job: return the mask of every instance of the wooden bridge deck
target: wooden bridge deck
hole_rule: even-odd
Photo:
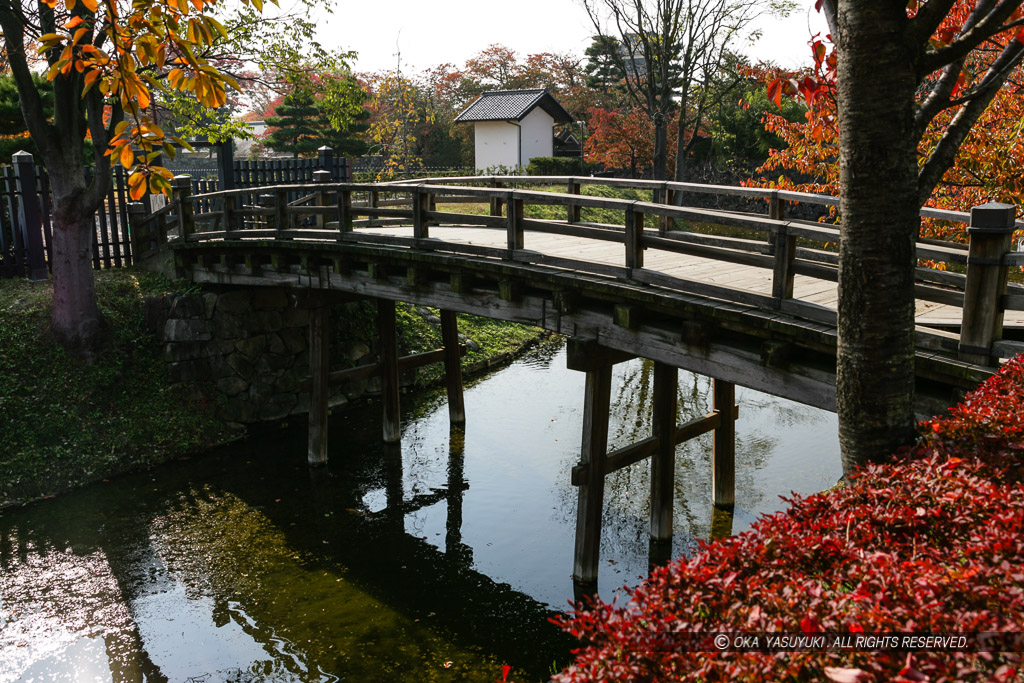
[[[645,253],[643,268],[671,277],[698,281],[771,297],[773,278],[770,270],[688,254],[673,253],[649,247]],[[557,258],[588,261],[592,263],[625,268],[625,256],[621,245],[566,235],[527,232],[524,249]],[[456,244],[501,249],[507,244],[505,229],[470,226],[433,226],[431,236]],[[793,298],[836,311],[838,298],[838,283],[802,275],[795,275]],[[916,303],[916,320],[922,327],[957,328],[961,325],[962,309],[956,306],[918,299]],[[410,225],[391,227],[367,227],[356,230],[359,236],[375,235],[387,238],[414,238],[413,229]],[[1005,311],[1004,328],[1024,328],[1024,311]]]

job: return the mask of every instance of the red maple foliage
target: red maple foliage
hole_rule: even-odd
[[[704,546],[703,551],[658,570],[621,605],[596,602],[560,619],[561,626],[589,643],[576,652],[576,662],[553,679],[565,683],[588,681],[1002,681],[1021,680],[1020,646],[1009,652],[919,651],[911,654],[895,650],[774,652],[698,651],[692,645],[694,634],[762,632],[793,633],[1015,633],[1019,640],[1024,625],[1024,377],[1024,355],[1016,357],[945,417],[921,423],[921,440],[886,463],[859,470],[843,487],[807,497],[794,496],[788,510],[759,520],[745,533]]]

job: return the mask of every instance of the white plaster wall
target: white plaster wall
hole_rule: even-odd
[[[554,120],[548,113],[537,107],[526,116],[520,123],[522,127],[522,164],[524,168],[533,157],[549,157],[553,155],[553,130]]]
[[[506,122],[498,121],[491,122],[478,122],[474,123],[475,131],[475,169],[482,170],[496,166],[515,167],[518,163],[518,143],[519,133],[516,126]]]

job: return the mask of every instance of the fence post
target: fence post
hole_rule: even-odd
[[[148,214],[146,205],[142,202],[130,202],[127,207],[127,211],[129,223],[129,236],[132,254],[135,259],[140,260],[152,247],[152,238],[150,234],[151,226],[143,229],[142,221]]]
[[[315,184],[324,185],[330,183],[332,179],[330,170],[322,168],[313,172],[313,180]],[[321,189],[317,191],[316,206],[321,207],[329,206],[327,199],[327,193],[325,189]],[[326,215],[322,213],[317,213],[315,223],[318,228],[324,228],[326,224]],[[321,150],[330,148],[321,147]]]
[[[664,236],[667,231],[676,229],[675,217],[665,216],[660,216],[658,223],[659,236]],[[667,181],[663,186],[661,193],[662,203],[669,206],[674,205],[675,201],[676,191],[668,187]]]
[[[333,156],[333,149],[325,144],[317,150],[317,155],[319,169],[328,172],[330,180],[344,180],[335,177],[335,166]]]
[[[794,279],[793,264],[796,252],[796,238],[788,233],[788,226],[784,224],[775,227],[775,231],[771,235],[774,260],[773,267],[773,302],[776,308],[781,308],[782,301],[793,296]],[[785,220],[785,208],[784,201],[779,198],[774,191],[769,201],[769,216],[772,220],[781,221]]]
[[[42,218],[33,155],[22,150],[12,155],[12,163],[18,186],[18,221],[22,239],[14,241],[27,251],[28,276],[30,280],[46,280],[48,275],[42,229]]]
[[[1006,289],[1008,267],[1001,260],[1010,249],[1015,223],[1015,206],[1008,204],[992,202],[972,208],[968,231],[970,243],[965,287],[962,325],[958,351],[959,360],[982,365],[994,365],[999,361],[991,356],[991,343],[1001,337],[1003,324],[1002,296]]]
[[[174,176],[171,182],[173,201],[177,202],[177,212],[179,232],[182,241],[188,241],[189,237],[195,233],[194,210],[192,199],[192,179],[190,175],[185,174]]]

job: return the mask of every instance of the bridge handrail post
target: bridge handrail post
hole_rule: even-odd
[[[1006,290],[1009,268],[1003,261],[1003,256],[1010,251],[1015,224],[1016,208],[1010,204],[991,202],[972,208],[970,224],[967,229],[970,240],[964,298],[963,318],[958,349],[958,358],[966,362],[992,366],[999,361],[991,355],[991,344],[1002,336],[1003,314],[1002,296]]]
[[[414,186],[411,191],[412,199],[412,206],[414,238],[418,241],[429,237],[429,222],[426,215],[430,209],[431,199],[431,195],[418,186]]]
[[[643,268],[644,256],[643,236],[644,220],[644,214],[636,210],[636,202],[632,202],[625,210],[625,266],[630,270]]]
[[[579,204],[573,203],[569,203],[568,208],[567,222],[571,224],[580,222],[581,218],[581,208]],[[574,177],[569,177],[567,191],[571,195],[581,195],[581,184],[578,178]]]
[[[176,210],[179,232],[182,241],[188,241],[195,232],[194,209],[192,198],[192,177],[187,174],[173,176],[171,183],[172,193],[172,200],[178,204]]]
[[[330,170],[322,169],[313,172],[313,180],[314,184],[326,186],[332,179]],[[316,194],[315,205],[319,207],[323,207],[330,206],[327,197],[328,193],[326,189],[319,189]],[[315,223],[318,228],[324,228],[326,224],[326,215],[322,213],[317,213],[315,219]],[[330,153],[330,148],[325,146],[320,149],[326,149]]]
[[[287,191],[279,189],[275,189],[274,194],[274,208],[276,227],[278,232],[277,239],[286,239],[285,231],[290,227],[287,211],[288,199],[288,195]]]
[[[667,231],[676,230],[675,218],[668,216],[660,216],[658,226],[659,236],[664,236]],[[664,205],[672,205],[674,201],[675,191],[668,187],[667,182],[662,185],[661,194]]]
[[[517,197],[514,191],[509,191],[507,195],[508,216],[507,217],[507,240],[508,258],[513,259],[515,250],[520,250],[524,248],[524,230],[523,226],[524,206],[524,202],[522,198]]]
[[[796,238],[788,233],[788,224],[783,224],[776,227],[770,238],[774,260],[773,267],[773,273],[772,292],[774,307],[779,310],[784,299],[793,298],[794,278],[794,271],[793,267],[796,251]],[[785,204],[774,192],[769,200],[769,219],[780,221],[785,220]]]
[[[337,194],[337,199],[338,203],[337,207],[339,239],[343,237],[345,233],[353,232],[352,205],[351,192],[348,188],[339,190]]]
[[[276,212],[272,210],[276,195],[268,193],[263,193],[258,195],[257,200],[257,204],[260,208],[260,214],[263,219],[265,229],[272,230],[279,230],[276,224]]]
[[[502,216],[502,200],[498,197],[492,197],[490,201],[490,216]],[[490,180],[489,184],[491,188],[499,189],[503,187],[503,183],[492,177]]]

